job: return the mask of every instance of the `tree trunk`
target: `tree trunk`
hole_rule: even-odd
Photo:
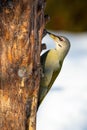
[[[38,96],[40,77],[40,57],[41,43],[43,31],[45,24],[44,12],[45,4],[45,0],[0,0],[0,130],[35,130],[36,128],[36,116],[37,106]]]

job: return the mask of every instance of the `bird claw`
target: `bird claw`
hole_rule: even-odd
[[[47,47],[45,43],[44,43],[42,44],[41,45],[41,53],[42,51],[43,50],[47,49]]]

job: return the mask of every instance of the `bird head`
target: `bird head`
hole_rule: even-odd
[[[70,48],[70,42],[66,37],[62,36],[58,36],[51,33],[47,31],[47,32],[54,41],[56,45],[56,51],[57,49],[59,53],[60,51],[60,53],[64,58],[66,56]]]

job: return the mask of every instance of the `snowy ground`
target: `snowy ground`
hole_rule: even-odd
[[[70,51],[67,56],[65,60],[61,71],[51,90],[46,97],[40,107],[37,114],[37,130],[87,130],[87,33],[79,34],[58,33],[61,35],[61,34],[65,36],[69,39],[71,43],[71,47]],[[44,39],[43,43],[44,42],[47,43],[48,49],[53,47],[54,45],[52,39],[47,35]]]

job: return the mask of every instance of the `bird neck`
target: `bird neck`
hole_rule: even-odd
[[[56,52],[58,53],[59,60],[62,61],[63,61],[67,53],[65,53],[67,52],[62,49],[58,48],[56,48]]]

